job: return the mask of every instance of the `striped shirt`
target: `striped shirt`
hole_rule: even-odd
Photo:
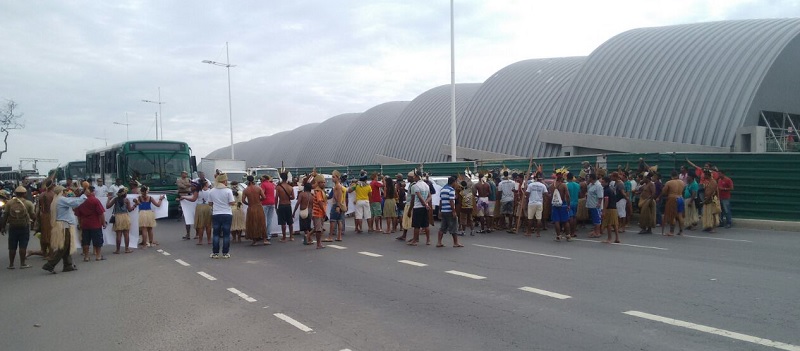
[[[453,209],[451,205],[451,200],[455,200],[455,190],[449,185],[447,185],[442,188],[440,192],[441,208],[441,212],[453,212]]]

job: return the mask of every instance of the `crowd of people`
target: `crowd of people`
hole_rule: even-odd
[[[327,188],[325,176],[316,172],[293,179],[284,168],[277,183],[267,175],[258,180],[249,175],[242,190],[237,181],[229,182],[226,174],[218,172],[210,182],[201,171],[194,180],[185,171],[177,181],[179,201],[195,202],[193,223],[197,245],[212,244],[211,258],[230,258],[230,245],[246,238],[252,246],[272,244],[270,229],[273,215],[281,228],[280,243],[293,242],[295,235],[302,235],[303,243],[323,250],[325,242],[342,241],[346,228],[344,219],[350,214],[355,218],[354,233],[402,233],[395,239],[417,247],[424,233],[426,245],[431,245],[431,227],[435,226],[434,209],[441,223],[437,232],[436,247],[442,247],[445,234],[451,235],[453,248],[463,247],[458,237],[501,231],[539,237],[552,226],[555,241],[572,241],[580,228],[589,227],[589,238],[604,238],[603,243],[620,243],[620,235],[633,225],[634,213],[638,213],[639,234],[651,234],[657,226],[665,236],[682,235],[683,231],[698,228],[708,232],[732,225],[730,200],[734,182],[722,171],[707,162],[702,168],[687,160],[688,166],[669,172],[669,179],[663,180],[657,166],[651,167],[641,158],[637,169],[608,170],[583,162],[581,169],[573,172],[563,167],[546,176],[541,166],[523,172],[504,169],[451,175],[439,190],[440,204],[432,203],[436,188],[425,173],[416,170],[392,177],[363,171],[353,180],[335,170],[331,176],[333,186]],[[165,196],[150,197],[149,189],[134,182],[125,187],[120,179],[107,188],[100,179],[57,185],[50,178],[38,187],[41,191],[32,203],[28,190],[21,186],[14,190],[15,196],[7,201],[0,224],[3,234],[8,233],[10,269],[14,269],[18,249],[21,268],[30,268],[25,259],[32,255],[42,255],[49,261],[42,268],[51,273],[62,259],[65,271],[76,270],[70,255],[75,251],[72,235],[80,235],[84,261],[105,259],[101,251],[103,244],[102,230],[111,224],[116,235],[116,253],[131,252],[129,233],[131,226],[138,226],[143,248],[158,245],[154,233],[156,222],[153,208],[161,206]],[[39,240],[41,251],[27,251],[31,230]],[[138,223],[132,223],[129,213],[138,208]],[[191,225],[187,224],[184,239],[191,240]],[[105,209],[111,209],[111,220],[106,222]],[[132,201],[128,193],[138,194]],[[295,232],[295,217],[299,222]]]

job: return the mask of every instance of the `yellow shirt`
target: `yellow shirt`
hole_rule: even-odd
[[[369,201],[369,195],[371,192],[371,188],[369,184],[364,184],[363,186],[357,183],[355,186],[356,200],[357,201],[359,201],[364,200]]]

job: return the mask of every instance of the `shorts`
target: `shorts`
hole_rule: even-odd
[[[311,216],[307,216],[306,218],[300,218],[299,221],[299,230],[302,232],[310,232],[312,228],[311,227]]]
[[[81,242],[82,246],[87,246],[91,245],[96,248],[99,248],[103,246],[104,242],[102,229],[82,229]]]
[[[456,221],[456,219],[453,212],[440,212],[441,220],[440,233],[446,233],[457,234],[458,227]]]
[[[601,220],[600,209],[594,208],[590,208],[588,209],[590,216],[593,225],[599,225],[601,224]]]
[[[412,228],[428,228],[429,224],[428,210],[423,207],[419,208],[414,208],[412,212]]]
[[[26,226],[27,227],[15,228],[8,228],[8,250],[27,249],[30,237],[30,229]]]
[[[314,232],[322,232],[323,230],[324,217],[314,217],[312,218],[313,222],[313,228]]]
[[[491,217],[495,216],[494,215],[496,205],[496,201],[489,201],[488,200],[487,205],[488,203],[485,215]]]
[[[564,223],[568,222],[570,218],[570,213],[569,206],[565,205],[560,206],[553,206],[551,210],[551,222],[557,222]]]
[[[684,200],[682,197],[678,197],[677,200],[677,212],[680,213],[684,213],[685,211],[685,205]]]
[[[405,205],[404,203],[398,203],[396,207],[396,211],[397,217],[403,217],[404,213]]]
[[[578,204],[576,202],[575,204],[571,204],[569,207],[569,218],[571,219],[575,217],[577,213],[578,208]]]
[[[331,210],[329,216],[329,220],[332,222],[337,222],[342,220],[343,214],[337,210],[339,209],[339,204],[334,204],[333,206],[332,204]]]
[[[279,204],[276,211],[277,212],[278,224],[281,225],[293,225],[292,206],[287,204]]]
[[[371,219],[371,210],[369,202],[366,200],[357,200],[355,206],[355,219]]]
[[[626,211],[627,207],[627,200],[623,199],[617,201],[616,205],[617,213],[619,218],[625,218],[627,213]]]
[[[482,217],[486,215],[486,213],[489,213],[489,206],[488,197],[479,197],[477,203],[477,215],[478,217]]]
[[[509,201],[501,202],[501,213],[504,215],[513,215],[514,202],[513,201]]]
[[[528,205],[527,212],[527,217],[529,220],[533,220],[534,218],[538,220],[542,219],[543,208],[543,204],[533,204],[529,203]]]
[[[372,202],[370,203],[371,215],[373,217],[382,217],[382,206],[381,202]]]

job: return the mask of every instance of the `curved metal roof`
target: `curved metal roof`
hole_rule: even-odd
[[[498,71],[483,83],[468,105],[458,124],[458,146],[480,150],[524,157],[529,157],[534,148],[538,144],[536,139],[538,131],[556,116],[562,91],[585,59],[584,57],[568,57],[562,58],[534,59],[517,62]]]
[[[431,89],[423,93],[410,102],[397,119],[396,132],[389,135],[383,153],[386,156],[414,162],[443,162],[448,160],[448,156],[440,153],[440,147],[444,144],[450,145],[451,97],[451,86],[447,84]],[[481,85],[479,82],[469,84],[456,84],[456,107],[457,125],[461,123],[461,116],[464,110]]]
[[[570,84],[557,119],[550,129],[560,131],[721,147],[731,147],[737,129],[746,121],[748,109],[763,79],[773,62],[783,50],[800,32],[800,19],[766,19],[716,22],[630,30],[614,37],[597,48],[587,59]]]
[[[408,101],[396,101],[385,103],[375,106],[364,112],[353,121],[346,133],[331,138],[332,143],[339,143],[331,161],[339,164],[346,165],[373,164],[376,154],[384,150],[385,142],[391,134],[397,132],[396,127],[397,118],[409,103]]]
[[[338,137],[330,137],[344,135],[350,127],[350,125],[362,114],[358,113],[347,113],[332,117],[318,124],[310,134],[313,135],[297,155],[296,162],[292,165],[300,167],[315,166],[330,166],[334,159],[334,155],[337,149],[335,143],[340,142]]]
[[[264,161],[258,164],[268,165],[272,167],[280,167],[282,160],[286,166],[291,166],[295,165],[299,151],[311,138],[314,128],[321,123],[310,123],[298,127],[288,132],[275,134],[275,138],[267,139],[258,144],[254,145],[260,151]]]

